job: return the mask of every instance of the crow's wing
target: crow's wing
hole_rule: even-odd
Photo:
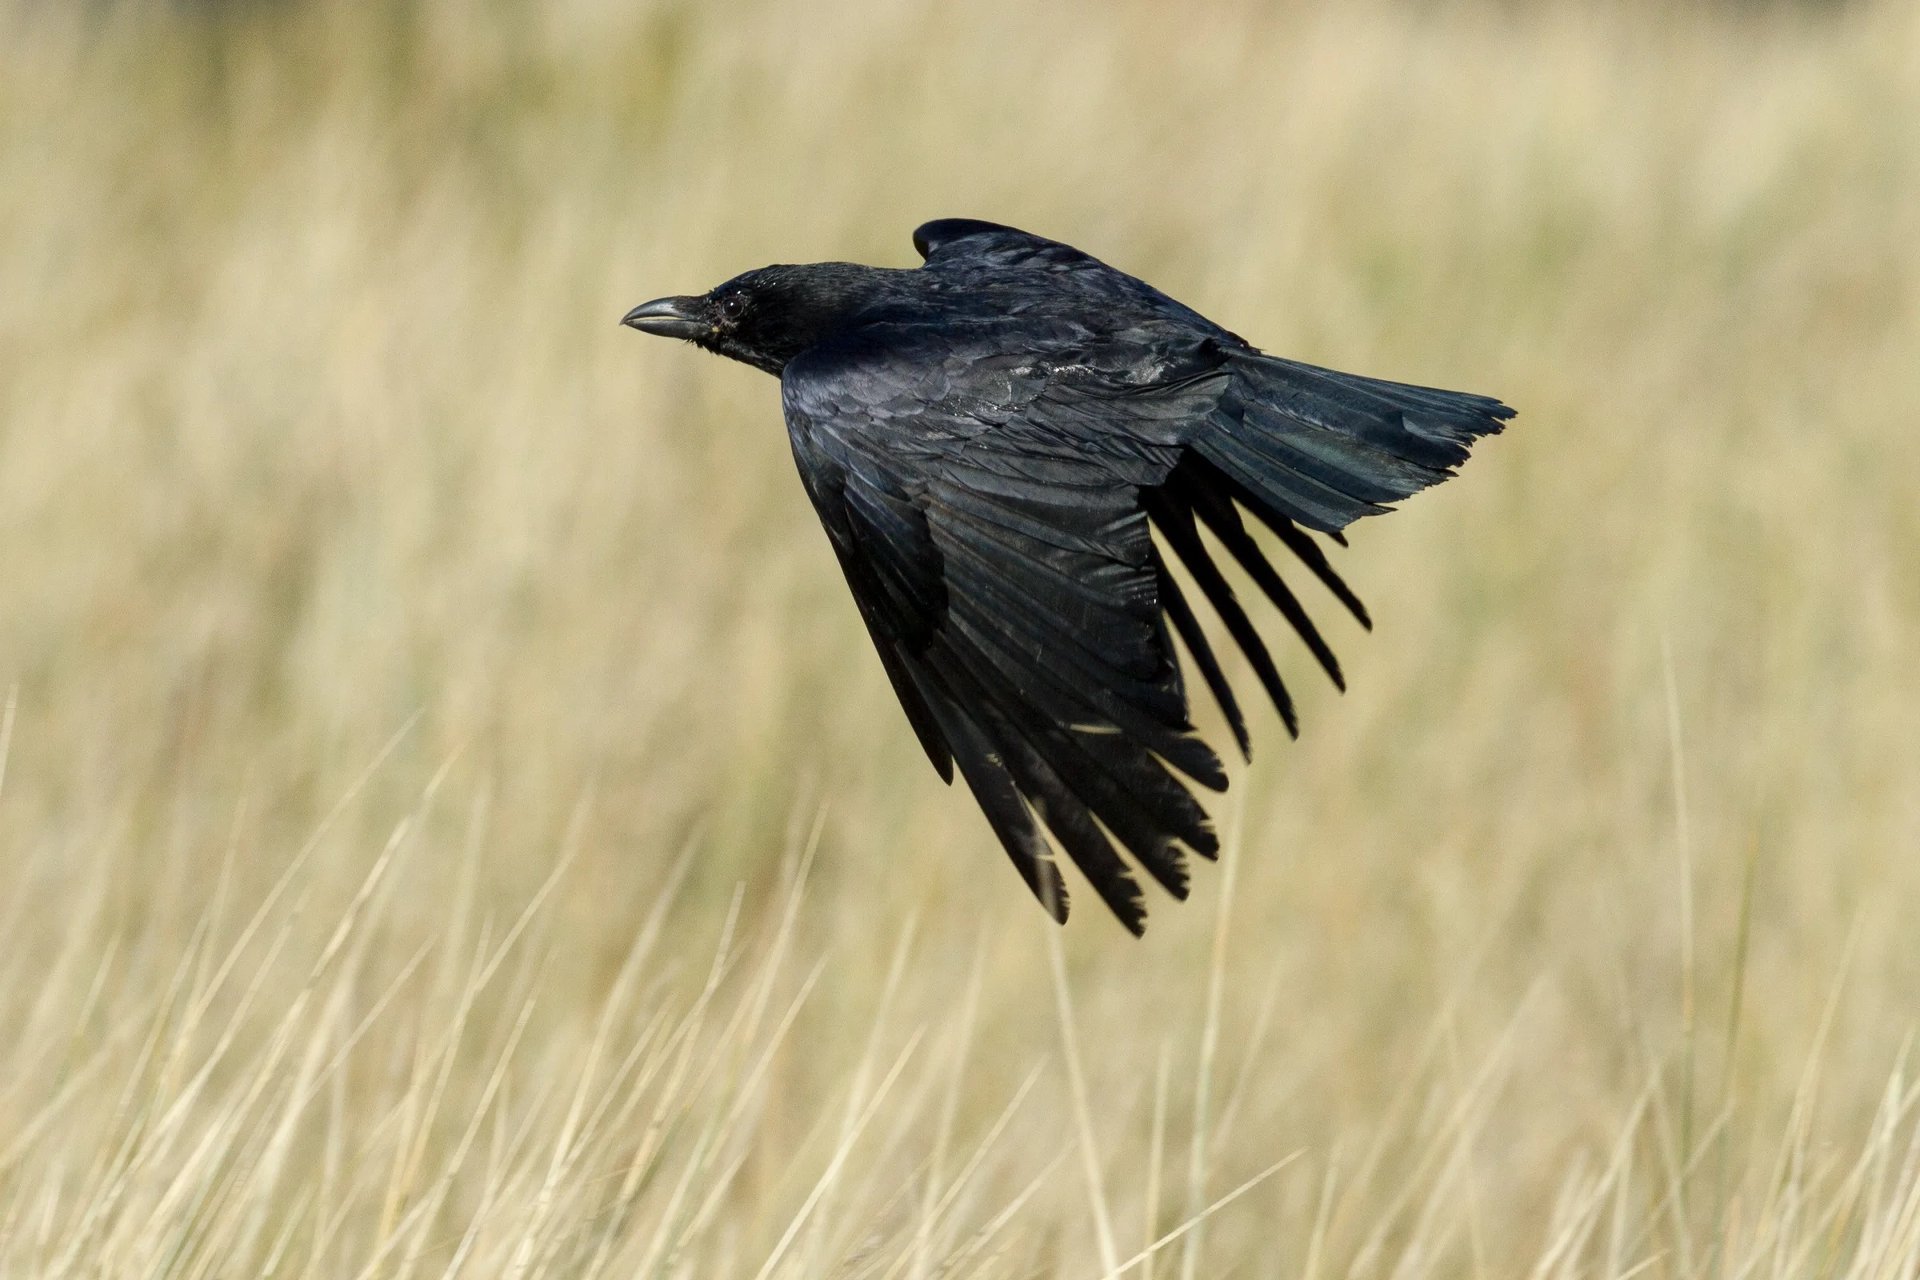
[[[1002,266],[1039,259],[1062,264],[1097,261],[1086,254],[1070,246],[1005,225],[975,219],[949,218],[930,221],[917,227],[912,234],[913,245],[924,261],[938,265],[942,259],[961,256]]]
[[[1040,294],[1024,289],[1018,301],[1022,316],[1052,313],[1077,316],[1098,325],[1102,317],[1118,316],[1153,329],[1148,343],[1180,334],[1190,341],[1204,337],[1230,347],[1247,348],[1245,341],[1147,283],[1071,246],[1000,224],[970,219],[942,219],[923,224],[913,232],[913,244],[924,260],[923,271],[955,278],[971,296],[992,295],[996,288],[1018,278],[1044,278],[1047,287]],[[1140,353],[1122,344],[1112,350],[1129,359]]]
[[[1167,480],[1178,460],[1177,431],[1219,398],[1222,378],[1206,374],[1146,393],[968,347],[948,330],[900,328],[815,349],[788,366],[782,395],[796,460],[890,677],[925,750],[945,777],[956,764],[1027,883],[1059,919],[1068,899],[1039,824],[1043,822],[1122,922],[1138,933],[1146,916],[1138,885],[1116,843],[1177,898],[1188,890],[1183,848],[1212,857],[1218,844],[1206,814],[1172,770],[1217,790],[1227,781],[1217,757],[1194,732],[1163,612],[1163,570],[1140,495]]]

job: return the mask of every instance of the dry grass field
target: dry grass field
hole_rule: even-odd
[[[2,0],[0,37],[0,1276],[572,1277],[1916,1276],[1920,1253],[1920,125],[1920,8],[1895,0],[1826,7],[1411,4],[615,3],[68,5]],[[1289,648],[1305,733],[1290,744],[1269,711],[1220,814],[1230,852],[1133,942],[1092,901],[1057,931],[1029,899],[964,792],[941,788],[911,739],[792,471],[770,379],[615,324],[630,304],[780,259],[911,263],[910,228],[940,215],[986,216],[1061,237],[1149,278],[1271,350],[1369,373],[1502,395],[1522,416],[1451,484],[1357,530],[1342,565],[1377,617],[1369,636],[1318,604],[1352,679],[1339,697]]]

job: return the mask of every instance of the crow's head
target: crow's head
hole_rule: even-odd
[[[898,296],[902,277],[914,274],[846,263],[824,263],[803,265],[777,265],[746,272],[701,295],[665,297],[641,304],[624,317],[622,323],[644,332],[679,338],[778,376],[791,359]]]

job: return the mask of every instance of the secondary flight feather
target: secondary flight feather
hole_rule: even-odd
[[[1265,641],[1217,563],[1202,530],[1243,568],[1336,686],[1345,687],[1337,659],[1247,523],[1248,514],[1365,626],[1369,615],[1329,562],[1320,540],[1340,543],[1345,526],[1453,475],[1476,438],[1498,432],[1514,411],[1493,398],[1360,377],[1273,357],[1139,280],[1066,245],[998,224],[952,218],[922,225],[912,237],[924,265],[899,270],[835,262],[750,270],[703,295],[661,298],[632,309],[623,322],[645,332],[680,338],[778,376],[794,460],[919,744],[946,781],[958,770],[1028,887],[1058,921],[1070,906],[1056,844],[1128,930],[1145,929],[1140,871],[1184,899],[1188,853],[1215,858],[1219,839],[1190,785],[1220,792],[1228,783],[1219,758],[1193,727],[1175,636],[1245,755],[1251,751],[1246,718],[1201,620],[1160,549],[1164,541],[1243,655],[1291,734],[1299,732],[1293,702]]]

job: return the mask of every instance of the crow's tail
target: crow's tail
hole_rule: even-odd
[[[1337,533],[1357,518],[1383,512],[1390,504],[1452,476],[1476,438],[1500,432],[1515,411],[1493,398],[1361,377],[1250,352],[1231,361],[1234,375],[1207,428],[1191,447],[1233,484],[1236,494],[1262,517],[1284,519],[1327,533]]]
[[[1515,411],[1491,398],[1359,377],[1253,353],[1233,358],[1234,377],[1208,422],[1165,483],[1143,496],[1150,517],[1248,659],[1291,734],[1299,732],[1293,701],[1265,644],[1198,532],[1203,528],[1235,559],[1282,614],[1335,685],[1345,688],[1339,663],[1300,602],[1242,523],[1238,508],[1250,510],[1364,627],[1372,624],[1364,606],[1334,570],[1308,528],[1342,542],[1344,526],[1453,475],[1476,438],[1499,432]],[[1205,635],[1175,579],[1161,567],[1162,604],[1246,754],[1250,740],[1239,706]]]

